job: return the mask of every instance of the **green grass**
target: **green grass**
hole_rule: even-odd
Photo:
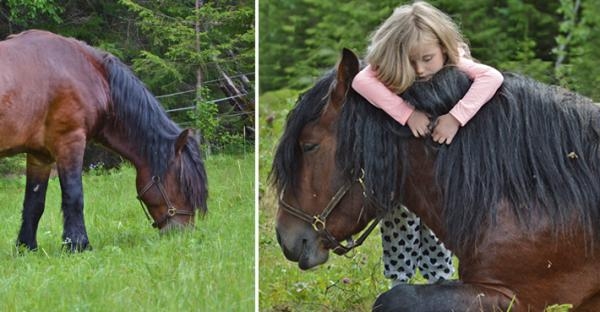
[[[20,225],[24,177],[0,180],[0,220],[4,221],[0,233],[0,301],[4,311],[254,311],[254,301],[254,158],[252,154],[234,156],[213,155],[205,161],[209,180],[209,212],[204,218],[198,218],[195,229],[161,236],[150,225],[136,199],[135,172],[131,167],[106,175],[88,174],[84,176],[85,220],[93,251],[76,254],[65,254],[61,249],[62,217],[60,210],[60,191],[57,179],[51,179],[48,192],[46,210],[41,220],[38,232],[39,251],[18,253],[13,245]]]

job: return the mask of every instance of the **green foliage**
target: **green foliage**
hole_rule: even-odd
[[[582,20],[579,16],[580,10],[573,1],[561,0],[557,12],[563,16],[563,20],[559,24],[559,34],[555,37],[557,46],[553,51],[557,58],[555,69],[555,75],[557,79],[562,86],[568,87],[573,85],[573,80],[569,78],[573,76],[572,65],[562,63],[569,57],[575,59],[581,56],[582,52],[581,46],[588,35],[587,29],[581,27]]]
[[[29,26],[31,21],[42,17],[46,17],[56,23],[61,23],[62,21],[60,15],[63,11],[63,8],[56,4],[54,0],[7,0],[7,4],[10,13],[9,20],[13,23],[23,26]]]
[[[194,121],[194,127],[200,130],[203,137],[202,144],[205,145],[218,139],[217,137],[219,124],[218,117],[218,107],[213,103],[208,102],[204,101],[198,101],[196,105],[196,109],[189,113]]]
[[[550,74],[552,65],[550,62],[541,60],[535,58],[535,51],[536,43],[531,39],[527,39],[520,42],[518,47],[515,47],[515,54],[511,60],[500,63],[498,67],[509,71],[518,73],[536,78],[536,79],[546,83],[551,83],[549,72]]]
[[[340,52],[344,47],[352,49],[358,53],[365,51],[368,35],[389,11],[386,11],[398,2],[392,1],[336,1],[294,0],[292,1],[259,1],[260,19],[260,71],[261,75],[260,86],[261,93],[285,86],[289,88],[304,88],[325,70],[330,68],[337,61]]]
[[[600,2],[596,0],[580,0],[581,4],[578,10],[572,10],[577,1],[566,0],[558,1],[533,1],[511,0],[503,1],[479,0],[465,1],[443,0],[430,0],[432,4],[449,14],[458,24],[470,44],[473,57],[502,71],[519,72],[547,83],[558,84],[600,101],[600,90],[596,87],[600,82],[600,34],[593,30],[600,27]],[[260,22],[260,91],[266,92],[283,88],[302,89],[312,84],[316,78],[334,65],[342,47],[349,47],[362,56],[366,51],[369,35],[392,12],[393,8],[410,1],[340,1],[293,0],[280,2],[259,1]],[[561,63],[557,64],[558,57],[564,58]]]
[[[149,51],[141,50],[139,57],[132,60],[132,67],[136,73],[140,73],[140,77],[148,86],[156,86],[161,85],[166,90],[171,90],[185,81],[182,73],[178,69],[170,60],[161,58],[161,57]]]
[[[136,14],[136,23],[152,43],[132,59],[133,68],[152,90],[175,95],[179,90],[196,88],[196,98],[191,97],[192,93],[160,99],[164,106],[171,109],[184,108],[192,105],[196,109],[176,116],[181,123],[190,123],[200,129],[207,146],[224,146],[238,143],[245,128],[252,125],[252,119],[246,114],[230,114],[239,107],[233,107],[229,101],[214,102],[209,100],[231,96],[224,91],[222,79],[224,75],[233,76],[243,73],[254,72],[254,33],[253,26],[254,14],[250,4],[243,1],[233,5],[228,1],[213,1],[204,3],[196,10],[192,3],[146,2],[140,5],[137,1],[122,0],[118,1]],[[248,90],[247,98],[251,100],[253,90]],[[217,83],[207,83],[203,81],[211,81]]]
[[[0,159],[0,177],[10,175],[19,175],[25,173],[26,161],[25,155],[18,155],[13,157],[3,158]]]
[[[556,70],[556,75],[561,85],[591,97],[597,101],[600,101],[600,89],[597,87],[600,82],[600,68],[598,64],[600,60],[600,52],[597,48],[600,43],[600,34],[594,30],[600,27],[600,1],[596,0],[581,0],[581,7],[577,10],[573,10],[576,2],[570,1],[560,1],[561,6],[557,12],[562,16],[562,21],[560,24],[560,35],[556,37],[557,45],[565,45],[564,50],[554,50],[558,57],[563,57],[564,61]]]
[[[223,85],[223,76],[228,75],[241,93],[240,99],[246,104],[242,107],[230,100],[216,101],[219,113],[214,121],[220,123],[219,128],[227,129],[226,137],[219,142],[237,142],[247,128],[253,128],[253,116],[255,54],[254,17],[254,1],[151,1],[127,0],[93,1],[78,0],[68,1],[44,0],[10,0],[0,3],[0,37],[31,28],[45,29],[67,36],[71,36],[114,54],[128,64],[153,93],[160,96],[161,103],[167,110],[176,109],[170,116],[183,127],[194,124],[193,115],[186,114],[186,109],[195,107],[196,102],[228,98]],[[197,88],[206,89],[202,98],[195,98]],[[201,5],[195,9],[195,2]]]
[[[571,304],[557,304],[553,305],[546,307],[545,312],[569,312],[573,307],[573,305]]]
[[[244,2],[234,6],[224,1],[207,2],[195,11],[193,4],[169,1],[157,2],[146,2],[142,5],[133,0],[120,0],[119,2],[136,14],[136,23],[144,33],[149,41],[148,49],[134,57],[134,68],[142,77],[153,76],[161,76],[162,80],[150,85],[155,90],[167,93],[177,91],[172,88],[186,81],[188,86],[196,85],[196,69],[200,68],[205,71],[203,79],[208,80],[220,77],[213,64],[219,64],[227,69],[249,71],[254,69],[254,45],[253,16],[251,7]],[[219,95],[218,88],[209,88],[209,94]],[[142,59],[136,63],[135,59]]]
[[[239,131],[240,126],[229,127],[225,126],[233,124],[238,120],[237,116],[233,115],[233,120],[223,120],[232,115],[232,111],[220,112],[217,104],[212,101],[197,100],[194,110],[188,111],[188,116],[192,123],[193,127],[200,130],[201,136],[201,147],[208,153],[217,152],[230,152],[245,151],[249,142],[245,131]],[[204,89],[199,92],[198,99],[206,98],[202,95],[206,90]]]

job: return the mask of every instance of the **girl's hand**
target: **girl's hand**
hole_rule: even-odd
[[[429,125],[430,121],[426,114],[418,110],[414,110],[412,114],[409,117],[406,124],[410,129],[415,137],[421,137],[426,135],[430,133],[429,129]]]
[[[438,117],[437,122],[433,130],[432,138],[436,142],[441,144],[445,143],[446,144],[450,144],[458,131],[460,124],[456,118],[450,114],[446,114]]]

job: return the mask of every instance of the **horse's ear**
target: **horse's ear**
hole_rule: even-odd
[[[331,92],[331,99],[330,104],[333,105],[336,110],[340,108],[344,102],[347,93],[351,86],[351,82],[358,72],[360,67],[358,57],[350,50],[345,47],[342,51],[342,55],[337,67],[337,72],[335,84]]]
[[[192,130],[188,128],[188,129],[183,130],[179,135],[175,142],[175,153],[176,157],[179,157],[187,143],[188,139],[192,134]]]

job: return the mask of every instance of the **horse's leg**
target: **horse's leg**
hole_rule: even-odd
[[[437,284],[421,285],[409,285],[401,284],[380,295],[373,306],[373,311],[380,312],[392,312],[411,311],[422,312],[463,311],[479,312],[498,311],[506,311],[510,305],[511,299],[496,291],[470,284],[466,284],[457,281],[453,282],[442,282]]]
[[[38,249],[36,235],[39,221],[44,211],[47,187],[51,166],[49,162],[28,154],[27,157],[26,183],[22,215],[22,222],[17,241],[17,246],[24,246],[31,250]]]
[[[89,242],[84,222],[83,208],[84,208],[83,196],[82,177],[83,155],[85,147],[85,138],[83,135],[71,134],[63,138],[61,148],[57,148],[58,153],[56,158],[57,167],[62,193],[62,207],[64,226],[62,238],[65,248],[71,251],[81,251],[88,248]]]

